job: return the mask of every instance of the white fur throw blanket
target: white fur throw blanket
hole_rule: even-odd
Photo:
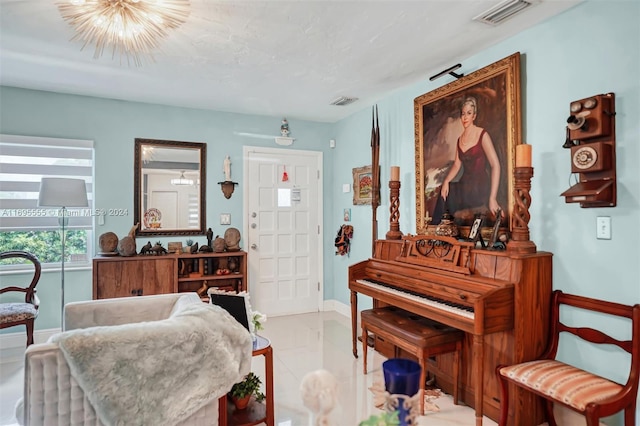
[[[73,375],[91,402],[102,423],[106,425],[173,425],[188,417],[206,404],[228,392],[233,384],[240,381],[251,370],[252,340],[248,331],[223,309],[217,306],[200,303],[180,307],[166,320],[73,330],[52,336],[51,341],[59,343]]]

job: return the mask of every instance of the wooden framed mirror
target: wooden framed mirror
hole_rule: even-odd
[[[136,138],[134,157],[134,223],[140,224],[136,232],[137,236],[176,235],[201,235],[205,233],[206,208],[205,196],[206,192],[206,143],[200,143]]]

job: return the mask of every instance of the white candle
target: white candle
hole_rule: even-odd
[[[524,143],[516,146],[516,156],[515,163],[516,167],[532,167],[532,146]]]
[[[399,181],[400,179],[400,167],[398,166],[391,166],[391,176],[390,180],[393,181]]]

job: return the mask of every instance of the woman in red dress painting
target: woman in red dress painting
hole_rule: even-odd
[[[454,217],[467,216],[488,211],[495,217],[500,208],[497,199],[500,175],[500,163],[490,136],[486,130],[474,124],[477,113],[477,103],[475,97],[466,97],[463,102],[461,108],[461,122],[464,129],[457,142],[457,147],[454,162],[444,180],[441,188],[440,195],[446,208]],[[462,175],[456,183],[452,181],[462,169]]]

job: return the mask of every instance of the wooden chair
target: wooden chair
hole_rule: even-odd
[[[23,258],[33,263],[34,269],[33,276],[28,287],[22,287],[11,285],[6,287],[0,288],[0,294],[11,292],[21,292],[25,293],[25,303],[19,302],[0,303],[0,329],[21,325],[25,325],[27,333],[27,347],[34,343],[33,334],[35,317],[36,319],[40,302],[36,294],[36,286],[39,280],[41,273],[41,265],[37,257],[25,251],[9,251],[0,253],[0,259]],[[4,277],[3,282],[9,281]]]
[[[625,426],[635,425],[635,420],[640,368],[640,303],[631,306],[567,294],[557,290],[553,294],[550,341],[549,345],[540,359],[509,366],[498,366],[496,370],[501,386],[501,408],[499,426],[505,426],[508,416],[508,384],[514,384],[546,399],[545,407],[549,426],[557,426],[553,413],[553,403],[559,403],[585,416],[587,426],[598,426],[600,418],[605,417],[624,410]],[[567,332],[579,337],[590,343],[614,345],[631,354],[630,371],[625,384],[620,384],[555,359],[561,332]],[[631,323],[631,340],[618,340],[592,327],[570,327],[560,322],[560,305],[566,305],[582,309],[630,319]]]

